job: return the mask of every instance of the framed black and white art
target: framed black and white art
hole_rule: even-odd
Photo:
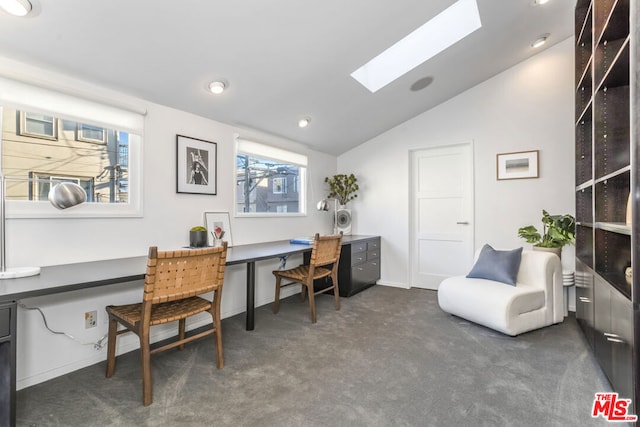
[[[497,180],[522,179],[535,178],[539,177],[539,150],[528,151],[507,153],[497,154],[496,164],[497,174]]]
[[[176,175],[177,187],[177,193],[204,194],[217,195],[217,144],[213,142],[202,140],[181,135],[177,135],[177,171]]]

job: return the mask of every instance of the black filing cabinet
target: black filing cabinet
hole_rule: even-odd
[[[380,237],[368,237],[364,238],[345,236],[343,239],[338,270],[339,292],[340,296],[345,297],[351,296],[375,284],[381,277],[380,263],[381,256],[380,251],[381,242]],[[322,289],[326,287],[325,283],[318,282],[326,279],[319,279],[314,286],[316,290]],[[311,251],[304,254],[304,263],[309,264]]]
[[[340,258],[338,275],[340,295],[346,297],[351,296],[375,284],[380,278],[380,237],[376,237],[370,239],[355,241],[349,244],[343,245]]]
[[[17,311],[15,302],[10,302],[6,303],[0,303],[0,426],[14,426],[16,421],[15,407],[16,373],[16,347],[15,343],[16,327],[16,319]]]

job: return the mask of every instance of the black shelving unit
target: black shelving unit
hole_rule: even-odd
[[[576,220],[576,316],[604,372],[615,390],[623,397],[632,399],[635,410],[639,389],[637,355],[635,345],[639,329],[638,298],[640,294],[640,286],[624,274],[631,265],[635,278],[640,274],[637,248],[639,211],[638,170],[638,118],[635,104],[638,97],[636,64],[640,58],[635,42],[638,38],[638,0],[577,0],[575,14],[575,65],[576,93],[575,100]]]

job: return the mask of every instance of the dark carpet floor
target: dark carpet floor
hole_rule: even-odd
[[[270,305],[256,309],[256,330],[244,331],[244,314],[223,320],[224,370],[215,369],[213,339],[208,337],[186,346],[185,351],[171,350],[152,357],[154,403],[147,408],[141,405],[141,386],[138,350],[119,357],[114,378],[105,379],[103,362],[17,392],[18,426],[454,426],[585,426],[610,425],[603,419],[590,417],[595,392],[611,391],[573,316],[559,324],[511,338],[440,311],[435,291],[375,286],[342,301],[342,310],[334,311],[332,296],[318,296],[318,324],[310,324],[308,308],[296,295],[283,301],[279,315],[272,314]]]

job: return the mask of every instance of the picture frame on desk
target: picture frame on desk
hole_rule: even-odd
[[[231,228],[230,223],[230,217],[228,212],[204,212],[204,218],[205,226],[208,231],[208,246],[214,246],[214,232],[216,227],[220,227],[224,233],[222,240],[227,242],[227,247],[232,247],[233,245]]]
[[[217,144],[213,142],[181,135],[176,135],[176,193],[202,194],[217,195]]]

